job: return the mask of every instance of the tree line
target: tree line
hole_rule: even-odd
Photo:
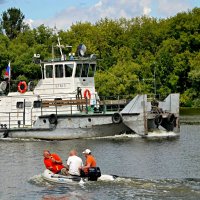
[[[95,78],[96,86],[98,93],[102,96],[108,96],[127,95],[131,97],[139,93],[143,93],[166,96],[170,93],[177,92],[181,94],[181,105],[185,106],[200,107],[200,39],[200,8],[194,8],[193,10],[179,13],[175,16],[165,19],[160,19],[144,16],[130,19],[122,18],[115,20],[105,18],[98,21],[94,24],[87,22],[78,22],[74,24],[67,30],[61,30],[57,33],[61,39],[61,44],[69,45],[73,48],[62,49],[67,56],[71,52],[75,52],[78,45],[82,43],[86,45],[87,49],[87,54],[96,54],[98,57],[98,66]],[[8,61],[11,61],[12,73],[12,81],[16,81],[23,80],[27,81],[40,79],[41,75],[40,66],[33,62],[33,54],[40,54],[42,59],[51,58],[52,52],[52,45],[56,47],[57,41],[57,37],[54,30],[42,24],[39,27],[32,29],[24,22],[25,17],[19,8],[11,8],[2,13],[2,17],[0,21],[0,72],[2,81]],[[55,48],[55,52],[59,54],[59,50]]]

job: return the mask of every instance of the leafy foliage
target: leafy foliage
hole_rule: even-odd
[[[112,20],[107,18],[99,20],[95,25],[88,22],[78,22],[74,24],[66,31],[62,30],[58,33],[61,39],[61,44],[69,45],[73,48],[62,49],[64,53],[76,52],[76,48],[80,43],[84,43],[87,47],[87,54],[97,53],[99,59],[97,72],[95,77],[97,91],[101,96],[120,95],[125,95],[132,96],[138,93],[160,94],[161,96],[165,96],[172,92],[177,92],[181,93],[181,105],[186,106],[195,106],[200,107],[200,52],[200,8],[194,8],[193,10],[186,12],[179,13],[175,16],[167,19],[158,19],[146,17],[146,16],[129,19],[122,18],[118,20]],[[11,60],[12,70],[12,80],[36,80],[40,78],[40,67],[33,63],[33,54],[39,53],[42,59],[51,57],[52,46],[57,45],[57,38],[52,29],[42,25],[32,30],[25,26],[24,21],[24,16],[19,9],[12,8],[3,13],[0,28],[0,74],[3,75],[6,66]],[[6,36],[2,35],[5,28]],[[54,53],[59,53],[57,48]]]
[[[14,39],[23,29],[27,29],[28,27],[23,21],[25,17],[21,11],[20,10],[20,9],[13,8],[9,8],[7,11],[3,12],[2,16],[2,20],[1,25],[2,23],[2,28],[5,29],[6,34],[9,38],[10,39]]]

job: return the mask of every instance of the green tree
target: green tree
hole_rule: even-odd
[[[2,28],[6,30],[5,31],[6,35],[11,39],[12,39],[16,38],[19,33],[23,31],[23,27],[27,27],[23,21],[25,17],[21,11],[20,9],[14,8],[9,8],[8,10],[3,12],[2,17],[2,22],[1,20]]]
[[[8,66],[9,58],[9,53],[8,49],[10,42],[8,38],[4,35],[0,33],[0,76],[3,80],[3,75],[5,71],[7,64]]]
[[[200,92],[199,88],[200,84],[200,53],[197,53],[193,58],[192,56],[190,60],[191,68],[191,69],[188,76],[189,80],[191,84],[191,87],[188,89],[191,91],[189,97],[190,97],[189,101],[191,102],[193,99],[192,106],[196,107],[200,107]]]

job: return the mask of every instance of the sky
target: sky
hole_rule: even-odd
[[[64,30],[69,29],[71,25],[77,22],[89,22],[94,23],[102,18],[117,19],[124,17],[128,19],[139,16],[145,15],[154,17],[159,18],[165,18],[173,16],[180,12],[191,10],[195,7],[200,7],[200,0],[73,0],[8,0],[0,0],[0,14],[2,15],[3,12],[12,7],[14,7],[21,10],[21,11],[25,16],[25,22],[29,24],[33,28],[43,24],[50,27],[56,27]]]

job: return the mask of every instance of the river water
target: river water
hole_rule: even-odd
[[[136,199],[141,200],[158,199],[177,200],[200,199],[200,124],[193,125],[185,123],[181,125],[181,133],[179,138],[173,139],[158,139],[154,140],[137,138],[133,135],[116,137],[85,139],[78,140],[55,141],[20,140],[0,139],[0,199],[3,200],[87,200],[107,200]],[[73,183],[66,185],[51,184],[45,181],[40,177],[44,169],[42,153],[44,149],[48,149],[52,152],[58,153],[62,158],[65,163],[67,158],[69,150],[76,148],[83,160],[85,159],[81,153],[85,148],[90,148],[95,156],[103,174],[114,174],[120,176],[113,181],[106,181],[88,182],[83,184]]]

